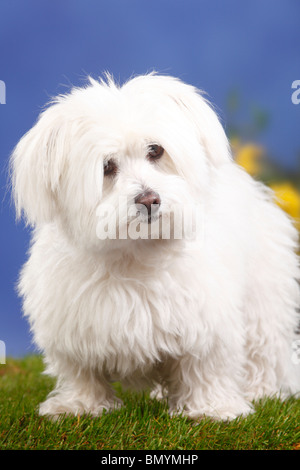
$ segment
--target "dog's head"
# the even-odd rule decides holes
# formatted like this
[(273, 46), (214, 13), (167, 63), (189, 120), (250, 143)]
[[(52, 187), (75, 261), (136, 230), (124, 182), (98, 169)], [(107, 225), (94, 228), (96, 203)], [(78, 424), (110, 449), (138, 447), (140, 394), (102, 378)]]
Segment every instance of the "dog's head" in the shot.
[[(165, 217), (170, 219), (174, 206), (178, 207), (204, 200), (208, 191), (211, 172), (231, 160), (228, 141), (215, 113), (207, 102), (195, 88), (171, 77), (151, 74), (134, 78), (120, 87), (109, 77), (104, 81), (90, 80), (86, 88), (74, 88), (69, 94), (57, 97), (41, 115), (33, 128), (21, 139), (13, 153), (11, 161), (13, 192), (18, 216), (24, 214), (28, 224), (37, 225), (52, 221), (59, 223), (76, 242), (97, 246), (104, 232), (111, 238), (123, 238), (128, 232), (129, 222), (138, 218), (148, 228), (159, 219)], [(98, 223), (106, 217), (106, 227)]]

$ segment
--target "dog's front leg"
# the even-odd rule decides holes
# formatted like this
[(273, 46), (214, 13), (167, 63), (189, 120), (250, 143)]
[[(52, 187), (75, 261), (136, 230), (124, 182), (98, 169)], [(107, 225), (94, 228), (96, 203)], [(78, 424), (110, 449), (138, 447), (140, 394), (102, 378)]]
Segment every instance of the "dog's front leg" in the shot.
[(61, 415), (78, 415), (89, 414), (93, 416), (99, 416), (106, 410), (110, 410), (122, 406), (122, 401), (116, 398), (112, 389), (106, 378), (97, 372), (84, 370), (85, 371), (78, 371), (71, 376), (68, 374), (59, 377), (56, 388), (50, 393), (45, 401), (39, 405), (39, 414), (48, 416), (54, 419)]
[(222, 362), (218, 364), (217, 357), (206, 357), (204, 360), (190, 354), (188, 354), (180, 360), (176, 361), (174, 359), (172, 366), (168, 365), (168, 370), (166, 381), (168, 388), (168, 397), (170, 410), (171, 414), (182, 414), (196, 420), (205, 417), (210, 417), (217, 420), (230, 420), (242, 415), (247, 415), (253, 411), (251, 404), (245, 399), (245, 395), (239, 384), (241, 377), (238, 376), (238, 372), (234, 369), (234, 364), (227, 364), (223, 357)]

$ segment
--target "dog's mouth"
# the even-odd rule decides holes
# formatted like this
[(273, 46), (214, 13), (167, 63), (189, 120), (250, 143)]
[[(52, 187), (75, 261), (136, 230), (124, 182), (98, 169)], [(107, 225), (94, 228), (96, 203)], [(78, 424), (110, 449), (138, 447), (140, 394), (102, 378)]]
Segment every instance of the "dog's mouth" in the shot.
[(139, 220), (141, 223), (145, 223), (150, 224), (155, 222), (160, 219), (161, 219), (162, 215), (162, 214), (158, 209), (158, 208), (149, 214), (149, 212), (146, 216), (145, 213), (140, 211), (141, 210), (137, 210), (136, 216)]
[(151, 216), (148, 216), (148, 224), (150, 224), (157, 221), (157, 220), (161, 219), (162, 215), (163, 214), (159, 213)]

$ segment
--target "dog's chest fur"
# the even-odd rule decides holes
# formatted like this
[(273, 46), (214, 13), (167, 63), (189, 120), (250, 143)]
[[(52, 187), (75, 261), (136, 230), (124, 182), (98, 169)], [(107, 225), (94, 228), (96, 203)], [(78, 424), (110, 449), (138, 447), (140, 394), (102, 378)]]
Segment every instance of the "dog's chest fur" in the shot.
[[(45, 232), (40, 234), (32, 249), (31, 256), (22, 273), (20, 287), (27, 293), (24, 304), (25, 312), (37, 332), (36, 340), (41, 349), (58, 354), (62, 350), (74, 360), (89, 367), (103, 367), (111, 375), (121, 378), (138, 369), (149, 369), (165, 356), (179, 357), (185, 352), (192, 349), (199, 336), (199, 332), (202, 327), (199, 322), (199, 313), (202, 301), (198, 283), (189, 273), (188, 262), (182, 263), (181, 254), (173, 253), (167, 261), (160, 254), (161, 264), (156, 261), (146, 266), (139, 257), (120, 256), (114, 264), (110, 258), (109, 270), (105, 262), (98, 263), (97, 257), (82, 256), (77, 252), (63, 251)], [(53, 335), (48, 335), (49, 324), (53, 325)], [(42, 266), (37, 277), (36, 265)], [(41, 307), (45, 315), (39, 315)]]
[(96, 348), (95, 352), (104, 362), (105, 367), (109, 373), (117, 376), (127, 376), (130, 371), (141, 368), (145, 370), (149, 368), (166, 356), (179, 357), (190, 348), (195, 342), (198, 332), (195, 326), (195, 317), (201, 308), (198, 289), (194, 291), (195, 296), (191, 295), (191, 286), (183, 276), (182, 270), (174, 262), (157, 275), (156, 268), (145, 270), (142, 264), (136, 263), (128, 268), (128, 260), (120, 260), (118, 269), (111, 273), (107, 273), (96, 281), (89, 295), (87, 291), (78, 302), (78, 309), (83, 312), (79, 315), (86, 316), (79, 304), (88, 302), (89, 317), (85, 322), (90, 322), (89, 335)]

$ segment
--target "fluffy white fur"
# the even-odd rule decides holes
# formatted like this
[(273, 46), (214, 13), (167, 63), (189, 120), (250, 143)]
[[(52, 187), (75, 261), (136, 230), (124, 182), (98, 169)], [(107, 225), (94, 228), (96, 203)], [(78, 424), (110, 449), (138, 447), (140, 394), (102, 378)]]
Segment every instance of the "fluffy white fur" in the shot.
[[(67, 95), (57, 97), (41, 115), (35, 126), (21, 139), (12, 156), (11, 164), (14, 197), (18, 216), (24, 215), (28, 223), (34, 227), (30, 256), (21, 273), (19, 289), (36, 344), (44, 354), (47, 372), (57, 378), (56, 388), (40, 407), (40, 414), (54, 416), (64, 413), (100, 415), (103, 411), (120, 405), (109, 383), (116, 380), (133, 387), (149, 386), (167, 396), (171, 412), (181, 412), (195, 419), (204, 415), (219, 419), (230, 419), (252, 412), (252, 401), (264, 396), (279, 395), (283, 397), (300, 392), (300, 370), (291, 358), (298, 320), (299, 291), (298, 284), (297, 233), (290, 220), (275, 204), (271, 192), (244, 172), (232, 159), (227, 139), (214, 111), (196, 89), (174, 78), (152, 74), (134, 78), (120, 87), (109, 77), (99, 82), (91, 79), (85, 88), (74, 89)], [(137, 195), (148, 188), (155, 190), (161, 197), (161, 214), (169, 204), (198, 202), (204, 235), (198, 239), (98, 240), (96, 209), (106, 202), (116, 207), (120, 196), (126, 196), (132, 204)], [(148, 143), (157, 143), (165, 149), (164, 156), (154, 164), (146, 158)], [(103, 177), (103, 162), (112, 157), (119, 167), (115, 177)]]

